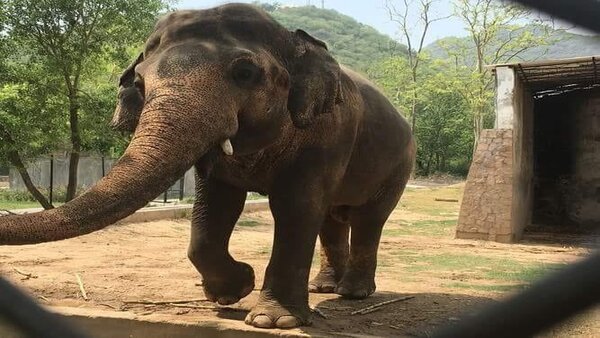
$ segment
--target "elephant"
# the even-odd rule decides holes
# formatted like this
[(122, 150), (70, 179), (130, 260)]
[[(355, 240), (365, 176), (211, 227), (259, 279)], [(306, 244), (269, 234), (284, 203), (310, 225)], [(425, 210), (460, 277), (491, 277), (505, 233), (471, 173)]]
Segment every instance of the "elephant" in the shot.
[[(343, 297), (363, 299), (374, 292), (378, 247), (384, 223), (398, 203), (412, 170), (416, 152), (415, 143), (409, 124), (377, 88), (362, 76), (337, 62), (324, 43), (302, 30), (289, 31), (260, 8), (247, 4), (227, 4), (209, 9), (174, 11), (159, 19), (139, 56), (123, 73), (119, 82), (118, 102), (111, 124), (117, 130), (133, 133), (128, 147), (109, 173), (77, 198), (55, 209), (24, 215), (13, 215), (0, 218), (0, 245), (30, 244), (66, 239), (99, 230), (133, 213), (161, 194), (188, 170), (195, 167), (196, 196), (191, 219), (191, 235), (188, 257), (203, 279), (203, 288), (207, 298), (220, 304), (233, 304), (254, 290), (254, 271), (250, 265), (235, 260), (228, 251), (229, 238), (242, 211), (248, 190), (267, 195), (274, 220), (274, 242), (259, 300), (246, 317), (246, 323), (260, 328), (290, 328), (310, 324), (309, 292), (335, 292)], [(321, 241), (321, 266), (318, 274), (309, 284), (309, 274), (317, 238)]]

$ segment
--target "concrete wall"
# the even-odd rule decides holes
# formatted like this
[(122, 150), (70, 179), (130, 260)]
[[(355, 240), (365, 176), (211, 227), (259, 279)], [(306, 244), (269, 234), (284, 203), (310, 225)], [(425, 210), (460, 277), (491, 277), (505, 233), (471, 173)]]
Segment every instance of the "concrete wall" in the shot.
[(513, 155), (513, 131), (509, 129), (493, 129), (482, 131), (470, 170), (468, 175), (460, 211), (456, 235), (457, 238), (490, 240), (502, 242), (510, 242), (515, 240), (511, 218), (512, 213), (513, 175), (512, 167)]
[(572, 188), (567, 207), (569, 218), (575, 223), (581, 225), (594, 225), (600, 218), (600, 88), (592, 91), (580, 92), (572, 96), (574, 108), (572, 112), (575, 116), (575, 127), (577, 131), (575, 140), (573, 140), (575, 152), (572, 181), (571, 182)]
[[(78, 180), (78, 184), (81, 188), (86, 189), (90, 187), (102, 177), (102, 171), (101, 158), (97, 156), (82, 156), (79, 163)], [(45, 158), (41, 158), (32, 162), (28, 166), (28, 171), (34, 184), (39, 187), (49, 188), (50, 184), (50, 157)], [(66, 187), (68, 181), (69, 163), (68, 156), (62, 155), (54, 155), (54, 175), (53, 182), (55, 188)], [(9, 174), (10, 189), (19, 190), (27, 190), (18, 172), (12, 167)], [(114, 160), (105, 158), (105, 174), (112, 168)]]
[(512, 214), (511, 226), (515, 241), (520, 239), (526, 226), (531, 225), (533, 202), (533, 175), (534, 157), (533, 141), (534, 133), (533, 129), (534, 125), (534, 100), (532, 95), (517, 77), (514, 81), (513, 104), (513, 111), (514, 115), (512, 120), (513, 136), (513, 180), (512, 205), (511, 216)]
[(496, 93), (495, 102), (496, 110), (495, 129), (513, 129), (513, 119), (515, 115), (515, 91), (518, 91), (522, 87), (516, 88), (518, 79), (516, 77), (514, 71), (511, 67), (498, 67), (496, 70)]

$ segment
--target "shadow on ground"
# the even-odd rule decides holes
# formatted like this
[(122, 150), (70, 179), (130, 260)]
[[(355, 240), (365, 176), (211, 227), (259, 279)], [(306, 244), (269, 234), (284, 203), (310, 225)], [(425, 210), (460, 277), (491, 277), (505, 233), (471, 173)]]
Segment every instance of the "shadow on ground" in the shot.
[[(435, 329), (458, 320), (463, 317), (475, 312), (483, 306), (495, 302), (489, 298), (457, 294), (435, 293), (413, 293), (378, 292), (364, 300), (350, 300), (339, 298), (334, 298), (318, 302), (315, 306), (326, 318), (314, 313), (312, 326), (300, 328), (301, 332), (314, 336), (351, 336), (356, 335), (389, 337), (406, 336), (425, 337), (432, 333)], [(382, 306), (377, 311), (363, 315), (357, 314), (352, 316), (352, 312), (375, 304), (409, 296), (413, 298)], [(220, 318), (243, 321), (248, 311), (234, 311), (222, 308), (216, 315)]]

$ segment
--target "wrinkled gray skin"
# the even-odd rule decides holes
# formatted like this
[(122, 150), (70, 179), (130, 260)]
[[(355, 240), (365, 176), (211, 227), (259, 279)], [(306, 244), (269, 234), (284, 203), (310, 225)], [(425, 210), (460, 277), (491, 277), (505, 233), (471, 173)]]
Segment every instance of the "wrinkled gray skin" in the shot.
[[(65, 239), (98, 230), (134, 212), (161, 193), (193, 165), (197, 171), (197, 197), (193, 212), (189, 258), (202, 276), (205, 294), (210, 300), (223, 304), (235, 303), (254, 289), (254, 272), (249, 265), (235, 260), (228, 252), (229, 237), (243, 207), (247, 191), (256, 191), (268, 195), (275, 222), (275, 240), (259, 301), (246, 318), (246, 323), (259, 327), (289, 328), (309, 324), (308, 292), (335, 292), (345, 297), (364, 298), (373, 293), (377, 251), (382, 227), (401, 195), (414, 161), (415, 146), (408, 124), (374, 86), (355, 73), (338, 65), (328, 52), (325, 45), (302, 31), (291, 32), (283, 28), (264, 12), (249, 5), (231, 4), (207, 10), (174, 12), (159, 21), (140, 56), (124, 73), (120, 82), (119, 102), (112, 124), (118, 129), (134, 132), (131, 144), (111, 172), (85, 194), (59, 208), (35, 214), (0, 218), (0, 244), (25, 244)], [(308, 284), (309, 271), (317, 235), (322, 243), (321, 272)], [(231, 156), (225, 155), (219, 146), (229, 138), (235, 153)]]

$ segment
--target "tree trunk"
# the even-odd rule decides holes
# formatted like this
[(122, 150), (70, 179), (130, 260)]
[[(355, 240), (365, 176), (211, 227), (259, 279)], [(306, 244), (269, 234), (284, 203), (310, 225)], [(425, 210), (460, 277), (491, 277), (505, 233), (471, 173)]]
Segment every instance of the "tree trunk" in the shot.
[(17, 150), (14, 149), (14, 141), (9, 132), (0, 125), (0, 140), (5, 143), (9, 145), (12, 149), (8, 151), (7, 156), (10, 163), (16, 168), (20, 175), (25, 185), (29, 192), (41, 205), (46, 210), (55, 208), (48, 200), (37, 188), (33, 183), (29, 174)]
[(79, 105), (77, 95), (76, 93), (69, 93), (69, 109), (70, 125), (72, 149), (70, 153), (69, 170), (68, 182), (66, 194), (66, 200), (67, 202), (73, 199), (76, 195), (78, 182), (77, 183), (78, 170), (81, 148), (81, 138), (79, 130), (78, 115)]
[(37, 188), (33, 183), (29, 174), (19, 154), (15, 151), (10, 151), (8, 155), (9, 160), (12, 165), (16, 168), (20, 175), (25, 185), (29, 192), (41, 205), (45, 210), (53, 209), (54, 207), (42, 193)]

